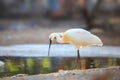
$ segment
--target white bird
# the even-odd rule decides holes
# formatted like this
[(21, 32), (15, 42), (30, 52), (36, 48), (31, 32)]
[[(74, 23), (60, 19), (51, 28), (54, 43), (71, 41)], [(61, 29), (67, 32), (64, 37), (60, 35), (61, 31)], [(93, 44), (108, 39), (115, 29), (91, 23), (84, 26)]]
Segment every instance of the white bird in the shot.
[(49, 46), (48, 55), (49, 56), (51, 44), (53, 40), (54, 42), (54, 40), (58, 42), (59, 43), (67, 43), (71, 44), (75, 46), (77, 51), (77, 57), (76, 62), (77, 64), (75, 65), (77, 65), (80, 58), (79, 50), (80, 48), (93, 45), (102, 46), (103, 44), (100, 38), (95, 35), (91, 33), (86, 30), (78, 28), (74, 28), (76, 29), (70, 29), (64, 32), (60, 33), (54, 33), (50, 34), (49, 38), (50, 42)]

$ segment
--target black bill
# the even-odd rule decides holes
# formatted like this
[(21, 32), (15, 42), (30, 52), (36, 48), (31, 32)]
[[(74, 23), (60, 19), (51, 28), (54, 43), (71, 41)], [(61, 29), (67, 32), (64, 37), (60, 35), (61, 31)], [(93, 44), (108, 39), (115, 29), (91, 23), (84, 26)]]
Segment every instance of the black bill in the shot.
[(52, 41), (50, 38), (49, 43), (48, 55), (48, 57), (50, 53), (50, 49)]

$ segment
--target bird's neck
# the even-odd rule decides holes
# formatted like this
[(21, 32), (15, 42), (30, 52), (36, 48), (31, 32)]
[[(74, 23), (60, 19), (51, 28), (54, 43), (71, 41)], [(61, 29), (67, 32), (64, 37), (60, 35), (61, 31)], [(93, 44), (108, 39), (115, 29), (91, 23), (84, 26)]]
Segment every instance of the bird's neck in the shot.
[(59, 43), (64, 43), (61, 37), (59, 37), (55, 40)]
[(62, 39), (62, 36), (61, 38), (58, 34), (57, 37), (56, 41), (59, 43), (64, 43)]

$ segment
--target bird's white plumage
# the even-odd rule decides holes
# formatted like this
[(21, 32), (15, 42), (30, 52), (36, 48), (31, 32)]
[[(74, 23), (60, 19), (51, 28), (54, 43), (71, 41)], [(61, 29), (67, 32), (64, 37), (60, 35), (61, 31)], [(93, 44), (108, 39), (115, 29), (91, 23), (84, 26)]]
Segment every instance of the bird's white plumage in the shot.
[(77, 46), (77, 45), (82, 47), (83, 46), (96, 45), (102, 46), (103, 44), (101, 40), (99, 40), (101, 39), (96, 36), (92, 34), (86, 30), (82, 29), (70, 29), (65, 32), (68, 36), (69, 39), (71, 43)]
[[(52, 40), (55, 40), (59, 43), (69, 43), (76, 46), (78, 50), (81, 46), (82, 47), (94, 45), (102, 46), (103, 44), (100, 38), (86, 30), (80, 28), (76, 28), (74, 29), (70, 29), (62, 33), (53, 33), (48, 37)], [(61, 37), (62, 36), (64, 37)], [(64, 41), (65, 40), (67, 41)]]

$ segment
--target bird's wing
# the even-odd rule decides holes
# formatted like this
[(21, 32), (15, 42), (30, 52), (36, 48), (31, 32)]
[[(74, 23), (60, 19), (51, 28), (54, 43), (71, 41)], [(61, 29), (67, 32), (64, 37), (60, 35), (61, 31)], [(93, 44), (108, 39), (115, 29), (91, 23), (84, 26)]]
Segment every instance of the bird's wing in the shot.
[(77, 45), (77, 44), (80, 45), (86, 46), (91, 45), (102, 45), (102, 41), (96, 36), (85, 30), (81, 29), (72, 29), (74, 30), (69, 30), (65, 32), (68, 34), (68, 39), (69, 37), (70, 42)]

